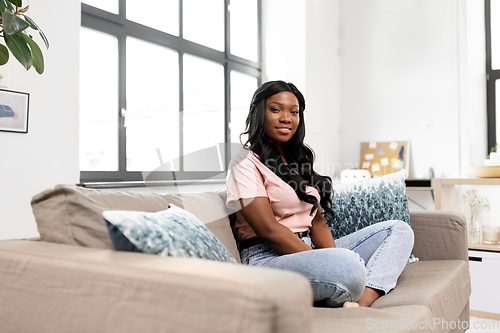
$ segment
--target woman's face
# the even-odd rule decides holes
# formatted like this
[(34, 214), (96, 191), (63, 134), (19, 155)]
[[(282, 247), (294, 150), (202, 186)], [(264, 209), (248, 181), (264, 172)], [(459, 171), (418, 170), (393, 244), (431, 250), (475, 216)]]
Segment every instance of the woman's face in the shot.
[(299, 109), (299, 101), (293, 93), (284, 91), (276, 94), (266, 99), (265, 106), (265, 133), (281, 151), (284, 143), (291, 139), (295, 133), (300, 122)]

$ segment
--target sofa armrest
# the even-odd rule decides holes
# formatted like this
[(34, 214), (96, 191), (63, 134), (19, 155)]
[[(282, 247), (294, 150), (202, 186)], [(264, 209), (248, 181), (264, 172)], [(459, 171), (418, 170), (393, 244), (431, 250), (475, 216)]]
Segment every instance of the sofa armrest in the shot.
[(467, 223), (464, 215), (460, 213), (449, 211), (420, 211), (410, 213), (410, 218), (411, 226), (414, 232), (415, 240), (413, 252), (415, 256), (421, 260), (443, 260), (458, 259), (468, 261), (468, 252)]
[(0, 241), (0, 331), (5, 332), (238, 332), (310, 332), (312, 328), (312, 292), (308, 280), (301, 275), (288, 271), (262, 268), (190, 258), (177, 258), (90, 248), (35, 241), (17, 241)]

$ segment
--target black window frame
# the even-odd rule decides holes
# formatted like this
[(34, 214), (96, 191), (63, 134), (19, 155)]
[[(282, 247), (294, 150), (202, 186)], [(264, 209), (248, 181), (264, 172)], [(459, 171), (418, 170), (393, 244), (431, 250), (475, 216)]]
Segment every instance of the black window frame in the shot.
[[(258, 16), (258, 61), (254, 62), (234, 55), (230, 53), (230, 15), (229, 10), (230, 0), (224, 0), (224, 32), (225, 36), (224, 51), (219, 51), (196, 43), (183, 38), (183, 1), (179, 0), (179, 36), (169, 34), (126, 19), (126, 0), (119, 0), (119, 14), (114, 14), (81, 2), (81, 27), (90, 29), (117, 37), (118, 42), (119, 56), (119, 85), (118, 117), (118, 171), (80, 171), (80, 185), (89, 186), (139, 186), (146, 182), (150, 185), (186, 184), (199, 182), (203, 180), (224, 181), (227, 172), (206, 172), (183, 171), (182, 113), (183, 105), (183, 55), (188, 54), (223, 65), (224, 71), (224, 92), (225, 96), (224, 111), (225, 131), (224, 136), (225, 152), (225, 171), (230, 163), (231, 113), (231, 90), (230, 75), (233, 70), (256, 78), (259, 85), (262, 81), (262, 7), (261, 0), (257, 0)], [(179, 128), (180, 170), (173, 172), (164, 172), (156, 171), (149, 173), (146, 181), (143, 177), (143, 171), (126, 171), (126, 130), (124, 126), (125, 118), (120, 115), (120, 110), (126, 109), (126, 40), (128, 36), (172, 49), (178, 53), (179, 61), (179, 109), (180, 115)]]
[(498, 129), (496, 127), (496, 88), (495, 90), (496, 80), (500, 79), (500, 70), (492, 70), (491, 29), (491, 0), (485, 0), (485, 15), (486, 61), (486, 82), (487, 104), (487, 154), (489, 154), (491, 150), (496, 144), (496, 133)]

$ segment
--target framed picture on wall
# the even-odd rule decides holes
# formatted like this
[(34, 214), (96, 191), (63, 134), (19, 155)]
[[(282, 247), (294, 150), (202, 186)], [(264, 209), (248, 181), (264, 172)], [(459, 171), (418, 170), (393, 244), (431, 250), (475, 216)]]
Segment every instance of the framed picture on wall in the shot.
[(27, 93), (0, 89), (0, 131), (24, 133), (28, 133), (29, 93)]

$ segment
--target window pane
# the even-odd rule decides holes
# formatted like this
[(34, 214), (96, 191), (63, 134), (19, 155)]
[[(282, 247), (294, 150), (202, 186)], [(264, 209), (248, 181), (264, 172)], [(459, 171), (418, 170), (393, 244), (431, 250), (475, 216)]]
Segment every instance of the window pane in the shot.
[[(257, 78), (246, 75), (235, 71), (231, 71), (231, 78), (230, 76), (231, 84), (231, 143), (240, 143), (240, 134), (245, 131), (245, 123), (249, 110), (250, 103), (258, 84)], [(248, 137), (247, 135), (241, 135), (241, 143), (245, 143)], [(231, 154), (236, 153), (232, 151)]]
[(500, 69), (500, 9), (500, 0), (491, 0), (491, 42), (492, 64), (492, 69), (497, 70), (495, 69)]
[(495, 83), (495, 96), (496, 102), (495, 100), (496, 120), (496, 142), (500, 144), (500, 80), (496, 80)]
[(81, 2), (100, 9), (110, 12), (114, 14), (118, 14), (119, 10), (119, 0), (108, 0), (104, 1), (100, 0), (82, 0)]
[(116, 171), (118, 167), (118, 57), (118, 42), (116, 37), (81, 27), (80, 34), (80, 144), (80, 171)]
[[(179, 93), (178, 80), (179, 66), (178, 53), (169, 49), (129, 37), (127, 41), (127, 146), (127, 171), (152, 171), (165, 164), (160, 170), (178, 170), (179, 144)], [(173, 165), (169, 163), (173, 160)]]
[(256, 62), (258, 61), (258, 11), (257, 0), (231, 0), (230, 9), (230, 52), (235, 55)]
[(184, 55), (184, 102), (183, 125), (184, 171), (223, 171), (225, 158), (223, 152), (224, 136), (224, 71), (222, 65), (193, 56)]
[(183, 37), (194, 42), (220, 51), (224, 51), (224, 0), (183, 0)]
[(179, 35), (179, 0), (149, 0), (146, 7), (152, 10), (144, 10), (144, 0), (126, 0), (127, 8), (127, 19), (173, 35)]

